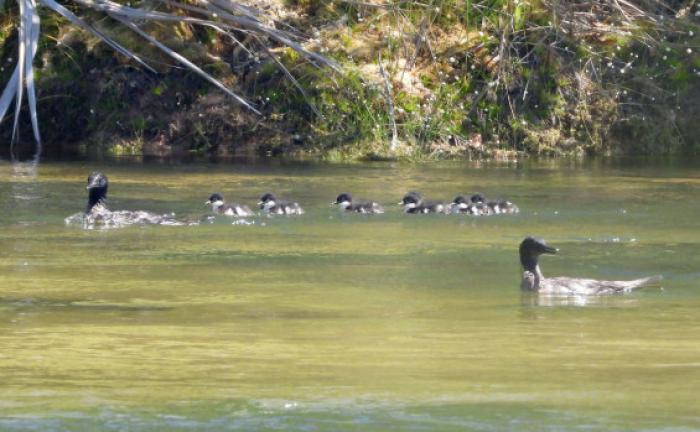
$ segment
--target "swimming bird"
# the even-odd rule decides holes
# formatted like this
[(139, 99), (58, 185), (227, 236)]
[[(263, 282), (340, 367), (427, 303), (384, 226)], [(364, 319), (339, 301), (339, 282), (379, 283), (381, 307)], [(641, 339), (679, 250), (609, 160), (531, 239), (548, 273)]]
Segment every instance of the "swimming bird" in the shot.
[(635, 289), (650, 285), (656, 284), (663, 279), (661, 275), (626, 281), (611, 281), (563, 277), (545, 278), (540, 269), (538, 262), (539, 256), (543, 254), (556, 254), (558, 250), (547, 245), (541, 240), (531, 237), (527, 237), (520, 244), (519, 251), (521, 264), (524, 270), (520, 288), (527, 291), (534, 291), (541, 294), (562, 295), (603, 295), (627, 293)]
[(80, 224), (86, 228), (92, 228), (99, 226), (106, 228), (113, 228), (137, 224), (183, 225), (183, 223), (174, 219), (174, 214), (159, 215), (144, 211), (132, 211), (128, 210), (110, 211), (106, 206), (107, 193), (109, 185), (108, 179), (106, 175), (100, 172), (92, 172), (88, 177), (87, 181), (88, 199), (87, 205), (84, 212), (73, 215), (65, 219), (66, 224)]
[(252, 210), (248, 206), (236, 203), (225, 203), (223, 197), (218, 193), (213, 193), (204, 204), (207, 205), (211, 205), (213, 212), (219, 214), (230, 216), (241, 216), (239, 217), (253, 216), (254, 214)]
[(405, 195), (399, 205), (403, 205), (405, 213), (414, 214), (442, 213), (447, 214), (450, 212), (450, 207), (444, 203), (439, 201), (424, 201), (420, 193), (412, 191)]
[(480, 214), (512, 214), (519, 213), (519, 209), (518, 206), (507, 200), (498, 199), (494, 200), (488, 200), (480, 193), (475, 193), (470, 198), (471, 202), (477, 205), (483, 213)]
[(95, 209), (97, 211), (105, 209), (104, 203), (106, 199), (109, 184), (107, 176), (100, 172), (92, 172), (87, 178), (88, 202), (85, 211), (86, 215)]
[(461, 213), (475, 215), (479, 215), (483, 213), (480, 206), (472, 202), (462, 195), (458, 195), (453, 201), (450, 205), (451, 209), (451, 213)]
[(270, 214), (291, 215), (299, 215), (304, 214), (304, 211), (297, 202), (282, 200), (278, 200), (273, 193), (265, 193), (260, 199), (258, 203), (259, 207), (265, 212)]
[(342, 193), (337, 196), (336, 201), (330, 204), (338, 205), (341, 211), (362, 213), (369, 214), (380, 214), (384, 213), (383, 207), (377, 203), (372, 201), (362, 201), (354, 202), (350, 193)]

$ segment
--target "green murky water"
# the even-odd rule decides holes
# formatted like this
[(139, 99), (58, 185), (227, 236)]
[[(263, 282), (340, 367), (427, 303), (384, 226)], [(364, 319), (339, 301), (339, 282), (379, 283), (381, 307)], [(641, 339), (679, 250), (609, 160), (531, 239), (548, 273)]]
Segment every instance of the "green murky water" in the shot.
[[(699, 166), (532, 163), (521, 165), (274, 165), (226, 165), (42, 164), (35, 173), (3, 162), (0, 174), (0, 430), (474, 430), (478, 431), (607, 430), (700, 430), (700, 173)], [(253, 225), (233, 225), (229, 218), (189, 227), (146, 226), (104, 231), (65, 227), (63, 218), (84, 208), (86, 174), (98, 168), (110, 175), (110, 208), (174, 212), (183, 219), (201, 220), (207, 213), (202, 203), (213, 190), (251, 205), (268, 189), (300, 201), (308, 212), (300, 218), (255, 218)], [(518, 242), (527, 234), (540, 235), (562, 250), (560, 255), (542, 259), (544, 274), (628, 279), (658, 273), (665, 275), (664, 287), (595, 301), (551, 301), (524, 296), (519, 292)], [(458, 192), (478, 191), (514, 200), (523, 212), (515, 217), (405, 216), (393, 204), (410, 188), (435, 198), (450, 199)], [(382, 216), (340, 215), (327, 204), (342, 190), (383, 202), (389, 211)]]

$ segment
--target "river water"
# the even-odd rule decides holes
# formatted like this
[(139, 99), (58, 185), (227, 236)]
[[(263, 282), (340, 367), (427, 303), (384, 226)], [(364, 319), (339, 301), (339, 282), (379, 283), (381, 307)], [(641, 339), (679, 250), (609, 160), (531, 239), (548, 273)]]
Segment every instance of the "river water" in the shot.
[[(301, 430), (305, 431), (380, 430), (568, 431), (572, 430), (677, 431), (700, 430), (700, 163), (531, 161), (517, 164), (476, 163), (327, 165), (306, 163), (226, 164), (44, 163), (36, 169), (0, 162), (0, 430)], [(561, 253), (541, 259), (544, 274), (617, 279), (663, 274), (663, 286), (620, 296), (591, 299), (549, 299), (522, 295), (517, 247), (526, 234), (543, 237)], [(106, 230), (88, 230), (63, 224), (66, 217), (84, 208), (86, 174), (99, 168), (110, 177), (109, 208), (175, 213), (179, 220), (202, 223), (186, 226), (139, 226)], [(442, 200), (474, 191), (515, 201), (522, 210), (517, 216), (403, 215), (395, 203), (412, 188)], [(255, 217), (242, 224), (224, 216), (209, 221), (204, 201), (213, 191), (252, 206), (266, 190), (300, 201), (307, 213), (299, 217)], [(328, 203), (344, 191), (385, 204), (384, 215), (340, 214)]]

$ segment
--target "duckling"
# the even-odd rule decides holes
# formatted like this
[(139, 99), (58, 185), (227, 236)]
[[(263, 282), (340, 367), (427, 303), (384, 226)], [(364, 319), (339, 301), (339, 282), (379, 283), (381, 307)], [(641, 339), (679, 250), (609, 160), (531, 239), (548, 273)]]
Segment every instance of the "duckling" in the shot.
[(258, 203), (260, 209), (269, 214), (292, 215), (299, 215), (304, 214), (304, 211), (297, 202), (282, 200), (278, 200), (274, 194), (270, 193), (265, 193), (260, 199)]
[(482, 194), (477, 192), (478, 193), (473, 194), (470, 199), (472, 203), (477, 204), (480, 208), (483, 214), (512, 214), (519, 213), (519, 209), (516, 205), (509, 201), (500, 199), (494, 200), (487, 200)]
[(478, 215), (482, 214), (481, 210), (478, 205), (473, 203), (462, 195), (458, 195), (453, 201), (450, 205), (451, 209), (451, 213), (460, 213), (474, 215)]
[(222, 196), (218, 193), (213, 193), (204, 204), (207, 205), (211, 205), (213, 213), (222, 214), (229, 216), (237, 216), (242, 217), (253, 216), (254, 214), (248, 206), (235, 203), (226, 204)]
[(404, 213), (417, 214), (440, 213), (447, 214), (450, 212), (450, 207), (439, 201), (424, 201), (420, 193), (413, 191), (407, 193), (399, 204), (404, 206)]
[(474, 207), (476, 214), (481, 215), (490, 215), (494, 214), (494, 209), (487, 204), (483, 195), (479, 193), (475, 193), (470, 197), (470, 201)]
[(521, 243), (519, 249), (520, 261), (524, 270), (521, 285), (522, 290), (539, 292), (539, 294), (558, 295), (598, 295), (621, 294), (646, 286), (657, 284), (662, 280), (662, 276), (658, 275), (644, 278), (626, 281), (609, 281), (563, 277), (545, 278), (542, 273), (538, 264), (539, 256), (543, 254), (556, 254), (558, 250), (547, 245), (541, 240), (531, 237), (527, 237)]
[(131, 211), (127, 210), (115, 211), (110, 211), (106, 206), (107, 193), (109, 185), (108, 179), (106, 175), (100, 172), (93, 172), (88, 177), (87, 183), (88, 197), (87, 205), (84, 212), (73, 215), (65, 219), (66, 224), (80, 224), (85, 228), (93, 228), (97, 226), (108, 228), (114, 228), (137, 224), (183, 225), (184, 223), (174, 220), (174, 214), (158, 215), (144, 211)]
[(354, 212), (368, 214), (380, 214), (384, 213), (383, 207), (377, 203), (372, 201), (364, 201), (354, 202), (350, 193), (342, 193), (336, 197), (336, 201), (330, 204), (338, 205), (342, 212)]
[(498, 200), (492, 201), (494, 204), (494, 211), (498, 214), (515, 214), (519, 213), (519, 207), (513, 203), (507, 200)]

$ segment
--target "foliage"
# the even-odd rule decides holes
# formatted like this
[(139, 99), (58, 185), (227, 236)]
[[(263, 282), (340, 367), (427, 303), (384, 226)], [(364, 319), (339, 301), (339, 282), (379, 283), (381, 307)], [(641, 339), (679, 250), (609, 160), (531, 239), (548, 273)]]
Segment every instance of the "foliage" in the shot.
[[(203, 35), (211, 42), (214, 34), (221, 34), (247, 50), (244, 43), (238, 40), (242, 33), (254, 38), (266, 50), (266, 39), (291, 47), (306, 58), (330, 67), (336, 66), (324, 57), (306, 50), (294, 33), (278, 29), (268, 23), (269, 17), (263, 16), (260, 11), (237, 3), (221, 0), (203, 3), (204, 7), (194, 6), (188, 3), (171, 1), (153, 3), (146, 1), (125, 5), (109, 0), (77, 0), (76, 3), (89, 11), (95, 11), (124, 26), (169, 57), (202, 77), (252, 111), (259, 114), (255, 107), (205, 70), (162, 42), (143, 28), (146, 22), (161, 23), (170, 27), (169, 35), (178, 26), (192, 26), (204, 29)], [(41, 150), (41, 139), (39, 130), (35, 84), (34, 59), (38, 51), (41, 30), (38, 6), (42, 5), (61, 16), (72, 24), (87, 31), (116, 51), (146, 69), (155, 73), (155, 69), (140, 56), (56, 0), (17, 0), (18, 9), (17, 38), (17, 61), (0, 98), (0, 123), (15, 99), (15, 109), (12, 133), (12, 142), (16, 142), (23, 96), (26, 91), (34, 139), (38, 146), (35, 159), (39, 157)]]
[[(511, 0), (473, 1), (435, 0), (431, 2), (356, 3), (347, 1), (326, 9), (343, 11), (349, 19), (346, 27), (324, 33), (320, 44), (346, 64), (365, 71), (365, 78), (381, 94), (381, 84), (370, 66), (374, 61), (366, 53), (380, 51), (390, 64), (394, 102), (402, 140), (410, 150), (406, 153), (434, 156), (517, 154), (521, 152), (543, 154), (611, 153), (626, 146), (614, 143), (612, 129), (669, 108), (668, 94), (682, 91), (672, 89), (682, 83), (690, 88), (697, 84), (696, 56), (692, 50), (694, 37), (692, 16), (698, 12), (692, 7), (682, 7), (655, 1), (622, 2), (601, 0), (593, 2), (563, 2)], [(659, 53), (671, 39), (675, 41), (669, 51), (682, 59), (676, 64), (659, 62)], [(672, 117), (663, 116), (664, 131), (678, 130)], [(390, 135), (389, 121), (384, 120), (379, 134), (385, 143)], [(656, 86), (641, 88), (639, 81), (648, 81), (654, 77)], [(635, 97), (656, 103), (653, 108), (636, 102)], [(378, 95), (374, 104), (365, 101), (364, 106), (381, 105)], [(379, 132), (374, 130), (365, 134), (372, 139)]]
[[(317, 153), (332, 158), (510, 157), (521, 154), (572, 155), (626, 153), (660, 153), (696, 150), (686, 137), (695, 131), (689, 95), (698, 94), (697, 7), (692, 3), (655, 0), (571, 2), (548, 0), (433, 0), (423, 1), (290, 0), (273, 15), (258, 19), (259, 25), (272, 32), (294, 27), (307, 30), (305, 38), (292, 31), (284, 32), (292, 43), (271, 35), (257, 36), (224, 27), (223, 18), (186, 3), (135, 3), (133, 11), (156, 5), (156, 12), (179, 16), (177, 20), (156, 15), (142, 29), (188, 57), (228, 89), (236, 88), (261, 115), (248, 114), (226, 103), (184, 71), (166, 67), (168, 57), (142, 45), (119, 24), (106, 27), (94, 11), (86, 16), (129, 52), (141, 52), (162, 75), (150, 76), (132, 62), (105, 60), (84, 35), (73, 39), (85, 44), (88, 57), (79, 67), (104, 71), (91, 73), (108, 89), (95, 101), (93, 81), (73, 85), (84, 89), (63, 91), (91, 101), (92, 115), (80, 114), (87, 125), (77, 140), (100, 136), (112, 141), (128, 140), (130, 134), (146, 149), (158, 143), (198, 154), (228, 154), (253, 151), (265, 154)], [(49, 92), (59, 92), (62, 75), (68, 84), (78, 73), (62, 55), (49, 55), (36, 80)], [(6, 20), (0, 31), (4, 59), (17, 45)], [(343, 66), (341, 75), (313, 66), (322, 59), (326, 64)], [(80, 4), (106, 14), (103, 4), (81, 0)], [(48, 32), (56, 39), (66, 36), (63, 24)], [(237, 16), (247, 18), (245, 6), (238, 3)], [(52, 49), (48, 39), (39, 42), (41, 49)], [(130, 91), (131, 82), (139, 83)]]

